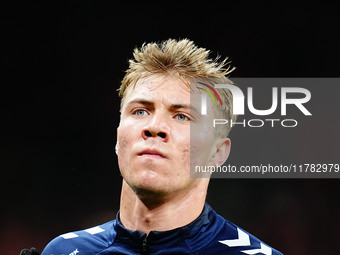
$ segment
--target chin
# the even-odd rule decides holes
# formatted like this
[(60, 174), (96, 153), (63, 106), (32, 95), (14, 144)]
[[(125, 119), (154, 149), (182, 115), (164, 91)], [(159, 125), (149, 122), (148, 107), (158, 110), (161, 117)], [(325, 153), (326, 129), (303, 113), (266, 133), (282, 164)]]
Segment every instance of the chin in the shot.
[(139, 185), (138, 186), (144, 189), (145, 189), (156, 192), (162, 192), (163, 189), (167, 187), (167, 182), (166, 178), (157, 173), (153, 171), (147, 170), (149, 171), (143, 171), (143, 172), (140, 177), (138, 181), (137, 179)]
[(142, 187), (153, 186), (159, 182), (160, 180), (160, 176), (157, 172), (150, 170), (137, 170), (132, 173), (130, 172), (129, 174), (123, 175), (123, 177), (127, 183), (129, 183), (130, 186), (138, 187)]

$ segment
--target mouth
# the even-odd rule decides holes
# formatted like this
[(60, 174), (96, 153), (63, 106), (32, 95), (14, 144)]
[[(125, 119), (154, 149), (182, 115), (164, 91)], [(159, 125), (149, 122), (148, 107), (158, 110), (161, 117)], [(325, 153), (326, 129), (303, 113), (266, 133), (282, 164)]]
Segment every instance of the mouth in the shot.
[(139, 153), (138, 152), (138, 156), (147, 158), (160, 159), (164, 159), (167, 157), (164, 154), (157, 150), (153, 149), (146, 149), (144, 150)]

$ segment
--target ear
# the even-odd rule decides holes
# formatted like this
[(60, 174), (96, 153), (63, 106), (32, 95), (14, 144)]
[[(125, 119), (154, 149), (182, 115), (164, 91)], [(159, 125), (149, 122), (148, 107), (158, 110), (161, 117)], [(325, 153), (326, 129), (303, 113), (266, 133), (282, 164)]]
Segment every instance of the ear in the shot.
[(210, 165), (219, 166), (223, 165), (224, 163), (228, 158), (230, 153), (231, 145), (231, 140), (228, 138), (220, 138), (216, 141), (214, 153), (210, 159)]

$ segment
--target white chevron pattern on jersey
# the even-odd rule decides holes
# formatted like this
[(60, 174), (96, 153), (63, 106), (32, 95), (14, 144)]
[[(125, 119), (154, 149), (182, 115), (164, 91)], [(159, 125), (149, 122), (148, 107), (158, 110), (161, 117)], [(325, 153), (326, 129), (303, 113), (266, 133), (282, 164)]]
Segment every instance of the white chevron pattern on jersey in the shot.
[[(92, 235), (99, 233), (106, 231), (105, 230), (97, 226), (96, 227), (90, 228), (83, 231), (86, 232)], [(70, 239), (75, 238), (80, 236), (76, 234), (71, 232), (72, 233), (68, 233), (60, 235), (60, 237), (61, 237), (65, 239)]]
[(259, 244), (261, 245), (260, 249), (246, 250), (240, 252), (242, 252), (246, 254), (252, 255), (255, 254), (259, 254), (272, 255), (272, 250), (271, 248), (267, 246), (262, 243)]
[[(238, 238), (236, 239), (225, 240), (219, 241), (221, 243), (230, 247), (245, 246), (250, 246), (251, 244), (250, 239), (248, 234), (241, 230), (242, 229), (237, 228), (238, 234)], [(272, 249), (262, 243), (260, 243), (260, 249), (256, 249), (246, 250), (240, 251), (243, 253), (251, 255), (256, 254), (272, 255)]]
[(237, 228), (238, 234), (238, 238), (236, 239), (227, 240), (219, 241), (221, 243), (230, 247), (243, 246), (247, 246), (251, 245), (249, 235), (243, 231), (241, 229)]
[(69, 239), (74, 238), (79, 236), (73, 233), (65, 233), (67, 234), (63, 234), (59, 236), (65, 239)]
[(104, 232), (105, 230), (97, 226), (95, 227), (94, 227), (84, 230), (84, 231), (89, 233), (93, 235), (99, 233)]

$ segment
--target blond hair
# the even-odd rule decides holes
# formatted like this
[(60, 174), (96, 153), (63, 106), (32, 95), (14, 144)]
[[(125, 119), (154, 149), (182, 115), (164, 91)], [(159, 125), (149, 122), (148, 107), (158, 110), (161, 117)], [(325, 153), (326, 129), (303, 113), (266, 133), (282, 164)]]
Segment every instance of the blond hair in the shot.
[[(235, 69), (229, 66), (228, 57), (219, 62), (219, 57), (212, 59), (208, 58), (210, 51), (203, 48), (199, 48), (195, 46), (194, 42), (187, 39), (177, 40), (169, 39), (160, 43), (144, 43), (141, 48), (135, 48), (133, 54), (134, 58), (129, 60), (129, 66), (118, 90), (123, 102), (127, 89), (130, 85), (134, 86), (140, 78), (144, 78), (153, 74), (158, 74), (173, 75), (179, 78), (186, 84), (190, 86), (187, 81), (191, 79), (202, 81), (212, 86), (218, 83), (233, 84), (226, 76)], [(237, 117), (232, 115), (232, 96), (229, 90), (225, 89), (221, 90), (220, 96), (223, 103), (222, 107), (219, 106), (218, 115), (234, 121)], [(231, 128), (229, 124), (222, 133), (218, 132), (220, 135), (227, 136)]]

